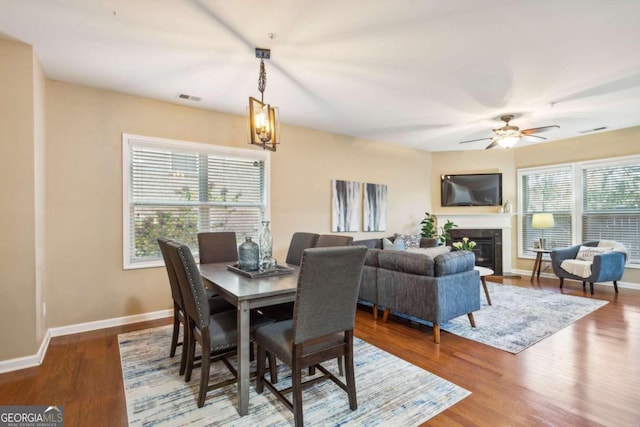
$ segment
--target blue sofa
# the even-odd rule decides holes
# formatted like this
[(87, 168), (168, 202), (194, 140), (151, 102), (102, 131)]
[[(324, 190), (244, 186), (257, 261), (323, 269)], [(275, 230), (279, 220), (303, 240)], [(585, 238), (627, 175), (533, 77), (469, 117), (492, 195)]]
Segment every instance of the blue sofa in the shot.
[(467, 314), (473, 328), (475, 325), (472, 313), (480, 309), (480, 296), (479, 273), (474, 270), (475, 258), (474, 253), (467, 251), (455, 251), (441, 254), (433, 258), (428, 255), (401, 251), (373, 249), (368, 250), (363, 271), (359, 296), (361, 300), (367, 301), (373, 304), (376, 319), (378, 306), (385, 308), (383, 321), (387, 321), (390, 310), (433, 323), (434, 342), (440, 343), (440, 324), (459, 316)]

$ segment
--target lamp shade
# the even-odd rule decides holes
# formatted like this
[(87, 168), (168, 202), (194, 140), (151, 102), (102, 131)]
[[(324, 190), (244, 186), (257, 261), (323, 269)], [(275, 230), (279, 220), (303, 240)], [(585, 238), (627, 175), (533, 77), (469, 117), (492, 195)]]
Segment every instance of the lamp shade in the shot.
[(553, 214), (549, 213), (537, 213), (533, 215), (531, 224), (532, 228), (539, 229), (553, 228), (555, 225)]

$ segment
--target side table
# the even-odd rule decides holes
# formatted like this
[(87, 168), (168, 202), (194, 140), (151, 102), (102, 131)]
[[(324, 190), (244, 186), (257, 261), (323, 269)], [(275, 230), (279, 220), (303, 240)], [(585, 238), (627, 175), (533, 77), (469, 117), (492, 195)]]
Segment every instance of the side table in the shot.
[(474, 270), (478, 271), (480, 275), (481, 284), (482, 284), (487, 301), (488, 305), (492, 305), (491, 301), (486, 282), (486, 276), (489, 276), (494, 274), (493, 270), (489, 268), (478, 266), (474, 266)]
[(544, 254), (549, 254), (553, 251), (552, 250), (546, 249), (531, 249), (532, 251), (536, 253), (536, 257), (532, 271), (531, 277), (530, 281), (533, 282), (535, 275), (539, 279), (542, 260)]

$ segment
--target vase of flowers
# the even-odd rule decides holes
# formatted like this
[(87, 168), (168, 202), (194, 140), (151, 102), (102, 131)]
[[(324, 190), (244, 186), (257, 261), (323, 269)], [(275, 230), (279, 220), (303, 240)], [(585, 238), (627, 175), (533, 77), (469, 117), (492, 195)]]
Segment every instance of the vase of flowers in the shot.
[(464, 237), (461, 241), (452, 243), (452, 246), (458, 250), (467, 250), (472, 251), (476, 246), (476, 242), (472, 241), (470, 241), (468, 237)]

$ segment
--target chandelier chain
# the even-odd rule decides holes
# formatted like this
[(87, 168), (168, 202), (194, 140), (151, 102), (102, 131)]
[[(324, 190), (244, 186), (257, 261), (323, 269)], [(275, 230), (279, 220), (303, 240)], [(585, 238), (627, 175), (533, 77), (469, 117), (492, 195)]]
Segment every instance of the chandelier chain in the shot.
[(260, 69), (258, 81), (258, 88), (261, 94), (261, 102), (264, 102), (264, 91), (266, 88), (266, 72), (264, 64), (264, 62), (261, 58), (260, 65)]

